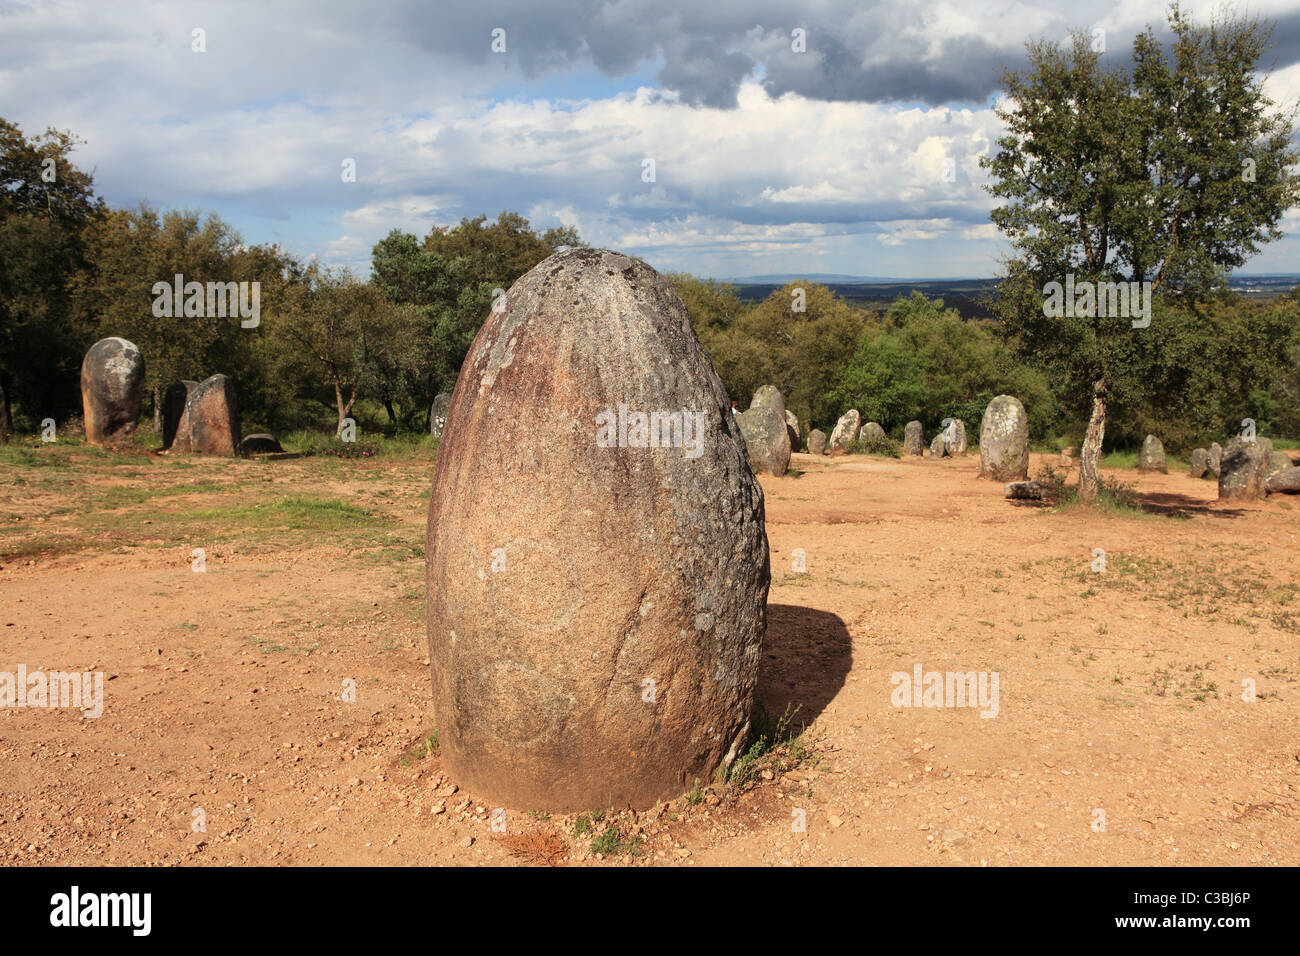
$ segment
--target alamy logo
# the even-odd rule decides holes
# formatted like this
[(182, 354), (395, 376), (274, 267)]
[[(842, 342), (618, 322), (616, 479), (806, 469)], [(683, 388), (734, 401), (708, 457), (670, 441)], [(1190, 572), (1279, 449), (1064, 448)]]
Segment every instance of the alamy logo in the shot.
[(891, 702), (894, 707), (924, 707), (928, 708), (961, 707), (980, 708), (982, 718), (996, 717), (998, 713), (999, 672), (923, 672), (922, 664), (916, 663), (912, 673), (896, 672), (891, 676)]
[(595, 416), (597, 446), (604, 448), (682, 448), (686, 458), (696, 459), (704, 452), (702, 443), (706, 413), (698, 411), (629, 411), (627, 404), (619, 404), (616, 411), (608, 408)]
[(1041, 290), (1044, 296), (1043, 315), (1053, 318), (1070, 317), (1087, 317), (1132, 318), (1134, 328), (1146, 328), (1150, 325), (1152, 286), (1150, 281), (1126, 283), (1084, 281), (1076, 283), (1074, 273), (1068, 273), (1064, 284), (1054, 281), (1046, 283)]
[(156, 318), (195, 318), (204, 317), (213, 318), (240, 317), (242, 328), (256, 328), (260, 323), (260, 281), (234, 281), (201, 283), (197, 281), (185, 282), (183, 274), (177, 273), (172, 284), (162, 281), (156, 282), (150, 290), (154, 297), (152, 312)]
[(51, 898), (50, 926), (57, 927), (129, 927), (137, 937), (150, 935), (151, 929), (151, 893), (81, 893), (78, 886), (73, 885), (69, 893), (56, 893)]
[(98, 719), (103, 713), (103, 686), (104, 676), (102, 672), (46, 672), (38, 670), (29, 674), (25, 664), (19, 664), (16, 673), (0, 671), (0, 708), (69, 708), (82, 709), (84, 718)]

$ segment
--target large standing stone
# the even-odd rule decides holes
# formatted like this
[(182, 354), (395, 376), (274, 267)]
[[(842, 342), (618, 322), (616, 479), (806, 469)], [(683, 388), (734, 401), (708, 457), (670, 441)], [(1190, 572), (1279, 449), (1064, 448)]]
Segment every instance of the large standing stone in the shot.
[(1190, 458), (1189, 471), (1189, 476), (1193, 478), (1204, 478), (1209, 470), (1208, 465), (1208, 453), (1207, 449), (1201, 448), (1197, 448), (1192, 451)]
[(1167, 472), (1164, 450), (1162, 443), (1155, 435), (1148, 434), (1143, 443), (1139, 457), (1138, 468), (1139, 472)]
[(690, 326), (685, 308), (669, 283), (641, 261), (600, 249), (572, 249), (550, 256), (517, 281), (480, 329), (460, 372), (434, 474), (426, 546), (433, 703), (446, 770), (468, 790), (497, 805), (573, 810), (615, 806), (645, 807), (680, 794), (740, 754), (746, 742), (763, 640), (770, 575), (762, 492), (746, 461), (745, 445), (725, 391)]
[(815, 429), (810, 432), (809, 437), (808, 450), (811, 455), (825, 455), (827, 446), (827, 436), (820, 429)]
[(792, 452), (797, 452), (801, 450), (802, 444), (800, 434), (798, 418), (794, 413), (787, 409), (785, 413), (788, 434)]
[(848, 410), (838, 421), (829, 439), (828, 449), (831, 453), (842, 450), (856, 440), (859, 431), (860, 417), (856, 410)]
[(1207, 468), (1210, 474), (1216, 479), (1221, 476), (1221, 462), (1223, 450), (1221, 445), (1216, 442), (1212, 443), (1207, 453)]
[(1268, 479), (1266, 486), (1268, 493), (1284, 492), (1293, 494), (1300, 493), (1300, 467), (1294, 466), (1276, 473)]
[(980, 462), (979, 476), (1003, 482), (1018, 482), (1027, 478), (1029, 465), (1029, 433), (1026, 413), (1022, 403), (1016, 397), (1004, 394), (994, 398), (986, 408), (981, 420), (979, 444)]
[(788, 469), (791, 453), (789, 431), (783, 415), (773, 408), (761, 405), (752, 407), (736, 417), (746, 446), (749, 464), (754, 473), (767, 473), (777, 477), (783, 476)]
[(913, 456), (923, 456), (924, 451), (923, 428), (921, 422), (913, 420), (905, 425), (904, 442), (904, 453)]
[(234, 381), (222, 374), (209, 377), (190, 392), (185, 414), (188, 419), (189, 451), (199, 454), (232, 457), (237, 454), (241, 443), (241, 429)]
[(189, 395), (199, 383), (188, 380), (181, 380), (170, 384), (164, 391), (163, 406), (163, 448), (189, 452), (189, 430), (186, 412)]
[(449, 393), (439, 393), (432, 403), (430, 415), (430, 431), (433, 438), (441, 438), (444, 430), (450, 404), (451, 397)]
[(886, 437), (883, 427), (876, 422), (872, 421), (863, 426), (860, 436), (861, 440), (869, 440), (877, 442), (884, 441)]
[(135, 429), (141, 405), (146, 364), (138, 348), (126, 339), (114, 337), (100, 340), (89, 349), (84, 358), (80, 378), (86, 440), (94, 445), (130, 437)]
[(1257, 437), (1254, 441), (1247, 442), (1234, 436), (1223, 450), (1219, 479), (1219, 500), (1251, 500), (1264, 497), (1267, 491), (1266, 480), (1268, 465), (1273, 450), (1270, 439)]

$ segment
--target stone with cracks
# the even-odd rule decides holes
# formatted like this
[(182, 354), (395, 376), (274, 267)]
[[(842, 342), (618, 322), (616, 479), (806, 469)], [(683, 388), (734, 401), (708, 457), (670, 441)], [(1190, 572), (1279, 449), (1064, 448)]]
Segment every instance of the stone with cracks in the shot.
[(904, 440), (904, 453), (913, 456), (923, 456), (924, 452), (923, 427), (920, 421), (910, 421), (905, 427)]
[(1202, 478), (1206, 476), (1209, 471), (1208, 464), (1208, 450), (1203, 448), (1196, 448), (1191, 452), (1189, 467), (1189, 476), (1193, 478)]
[(680, 795), (741, 754), (749, 736), (770, 577), (762, 492), (748, 465), (745, 446), (725, 390), (705, 355), (673, 286), (645, 263), (604, 249), (572, 249), (550, 256), (517, 281), (479, 331), (460, 371), (434, 472), (426, 546), (432, 700), (446, 772), (488, 805), (570, 811), (610, 806), (643, 808)]
[(1154, 435), (1148, 434), (1144, 441), (1139, 455), (1138, 468), (1139, 472), (1167, 472), (1164, 449), (1161, 440)]
[(827, 437), (825, 433), (818, 429), (814, 429), (809, 433), (808, 452), (813, 455), (825, 455), (827, 446)]
[(241, 432), (237, 398), (233, 381), (222, 373), (210, 377), (195, 387), (190, 393), (185, 414), (188, 421), (189, 451), (197, 454), (230, 457), (237, 455), (241, 442)]
[(859, 431), (860, 417), (856, 410), (848, 410), (838, 421), (830, 437), (827, 450), (832, 453), (842, 450), (856, 440)]
[(1238, 437), (1233, 437), (1223, 449), (1219, 479), (1219, 500), (1252, 500), (1264, 497), (1267, 492), (1266, 481), (1269, 460), (1273, 452), (1271, 439), (1257, 437), (1254, 441), (1247, 442)]
[(1029, 433), (1026, 413), (1022, 403), (1016, 397), (1004, 394), (994, 398), (986, 408), (981, 420), (979, 445), (980, 461), (979, 475), (1003, 482), (1016, 482), (1027, 478), (1029, 466)]
[(125, 339), (114, 337), (97, 341), (84, 356), (80, 376), (86, 441), (92, 444), (102, 444), (129, 438), (134, 432), (141, 407), (145, 369), (143, 356), (135, 345)]

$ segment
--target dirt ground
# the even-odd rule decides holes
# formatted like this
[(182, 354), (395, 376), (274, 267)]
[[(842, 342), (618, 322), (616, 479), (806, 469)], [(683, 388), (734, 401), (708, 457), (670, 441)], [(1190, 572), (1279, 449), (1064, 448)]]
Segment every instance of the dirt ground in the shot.
[[(552, 816), (519, 808), (496, 809), (442, 777), (433, 732), (423, 621), (423, 528), (431, 466), (427, 460), (170, 461), (158, 456), (112, 457), (77, 449), (0, 461), (0, 669), (104, 671), (105, 705), (98, 720), (69, 709), (0, 708), (0, 860), (10, 865), (63, 864), (1061, 865), (1300, 864), (1300, 640), (1300, 498), (1220, 507), (1214, 483), (1176, 474), (1109, 473), (1136, 486), (1147, 515), (1108, 515), (1004, 500), (1001, 484), (977, 479), (977, 456), (942, 461), (794, 456), (798, 475), (763, 479), (774, 574), (760, 696), (766, 711), (808, 725), (797, 746), (757, 763), (750, 783), (712, 786), (647, 812)], [(998, 673), (998, 713), (986, 719), (978, 708), (894, 706), (892, 674), (922, 671)]]

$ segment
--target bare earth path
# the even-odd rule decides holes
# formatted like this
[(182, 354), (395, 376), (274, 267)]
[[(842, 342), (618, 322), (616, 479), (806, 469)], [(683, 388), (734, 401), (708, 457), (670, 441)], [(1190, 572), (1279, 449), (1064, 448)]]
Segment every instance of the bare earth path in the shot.
[[(951, 461), (794, 457), (802, 475), (763, 480), (773, 564), (769, 636), (759, 694), (771, 715), (796, 707), (812, 756), (745, 787), (715, 787), (649, 812), (582, 821), (506, 807), (492, 830), (493, 808), (452, 787), (423, 743), (433, 729), (423, 628), (423, 519), (431, 466), (425, 460), (187, 462), (69, 453), (58, 468), (0, 462), (0, 670), (103, 670), (106, 679), (103, 717), (50, 709), (0, 709), (0, 863), (31, 864), (515, 864), (1300, 864), (1300, 601), (1300, 499), (1220, 508), (1211, 481), (1123, 472), (1158, 516), (1116, 517), (1004, 501), (999, 484), (977, 480), (975, 457)], [(891, 674), (923, 671), (998, 672), (998, 715), (985, 719), (977, 708), (893, 707)], [(618, 838), (592, 848), (592, 835), (614, 825)], [(206, 572), (193, 572), (194, 548), (205, 549)], [(1094, 572), (1094, 549), (1105, 550), (1106, 570)], [(1245, 679), (1255, 681), (1255, 700), (1242, 700)]]

